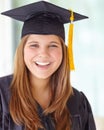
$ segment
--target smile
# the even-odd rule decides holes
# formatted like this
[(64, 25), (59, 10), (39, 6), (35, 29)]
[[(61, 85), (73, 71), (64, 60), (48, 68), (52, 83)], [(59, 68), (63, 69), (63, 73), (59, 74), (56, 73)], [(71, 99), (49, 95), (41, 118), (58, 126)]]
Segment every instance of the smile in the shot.
[(42, 62), (36, 61), (35, 63), (37, 64), (35, 65), (46, 66), (50, 64), (50, 62)]

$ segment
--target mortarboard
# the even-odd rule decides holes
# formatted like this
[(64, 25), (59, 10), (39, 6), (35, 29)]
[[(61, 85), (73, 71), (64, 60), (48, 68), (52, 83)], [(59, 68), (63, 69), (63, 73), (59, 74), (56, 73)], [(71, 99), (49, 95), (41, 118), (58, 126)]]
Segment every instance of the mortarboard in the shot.
[[(54, 34), (60, 36), (65, 42), (65, 37), (64, 24), (66, 23), (73, 23), (71, 22), (79, 20), (84, 19), (89, 17), (82, 15), (75, 12), (69, 11), (69, 10), (58, 6), (48, 2), (44, 1), (40, 1), (38, 2), (37, 2), (22, 6), (5, 12), (1, 13), (2, 14), (10, 17), (17, 20), (24, 22), (22, 30), (21, 37), (22, 37), (28, 34)], [(72, 42), (72, 38), (73, 24), (71, 24), (70, 29), (71, 27), (71, 34), (69, 31), (69, 43)], [(72, 53), (72, 45), (69, 45), (69, 54)], [(72, 59), (71, 60), (72, 62)], [(73, 70), (73, 67), (72, 68)]]

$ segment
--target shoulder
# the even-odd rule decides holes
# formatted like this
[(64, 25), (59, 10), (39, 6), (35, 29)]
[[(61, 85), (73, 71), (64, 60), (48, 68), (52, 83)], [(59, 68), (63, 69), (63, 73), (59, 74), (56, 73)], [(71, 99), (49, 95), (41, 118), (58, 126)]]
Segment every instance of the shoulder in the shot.
[(68, 103), (68, 108), (72, 116), (72, 117), (76, 118), (76, 117), (80, 120), (80, 124), (83, 124), (81, 125), (83, 130), (96, 130), (95, 125), (95, 124), (92, 111), (91, 106), (86, 96), (82, 91), (78, 91), (77, 89), (73, 88), (73, 95), (69, 98)]
[(13, 76), (11, 75), (7, 75), (9, 76), (1, 77), (0, 80), (0, 130), (2, 129), (3, 130), (8, 130), (6, 129), (11, 130), (22, 130), (22, 126), (20, 124), (20, 126), (15, 124), (12, 119), (10, 115), (9, 108), (10, 93), (10, 86)]
[(8, 109), (8, 104), (10, 97), (10, 86), (12, 79), (12, 75), (7, 75), (9, 76), (1, 77), (0, 80), (0, 103), (2, 107), (3, 109), (4, 107), (5, 112), (7, 107)]
[(12, 78), (14, 76), (11, 75), (7, 75), (9, 76), (0, 77), (0, 91), (4, 91), (9, 88), (10, 84), (11, 84)]
[(78, 113), (82, 114), (80, 115), (84, 114), (86, 113), (84, 112), (89, 113), (91, 112), (92, 114), (91, 106), (86, 96), (83, 92), (78, 90), (74, 88), (73, 89), (73, 95), (69, 98), (68, 103), (68, 107), (72, 115)]
[(10, 84), (10, 83), (12, 79), (13, 75), (9, 75), (1, 77), (0, 78), (0, 85), (5, 84)]
[[(81, 93), (81, 92), (74, 88), (73, 89), (73, 93), (70, 97), (68, 101), (68, 104), (67, 104), (70, 111), (72, 115), (73, 115), (79, 112), (79, 108), (83, 99), (83, 97)], [(73, 108), (74, 108), (74, 109), (73, 110)]]
[(6, 93), (9, 89), (12, 79), (13, 76), (11, 75), (7, 75), (9, 76), (0, 77), (0, 96), (2, 93)]

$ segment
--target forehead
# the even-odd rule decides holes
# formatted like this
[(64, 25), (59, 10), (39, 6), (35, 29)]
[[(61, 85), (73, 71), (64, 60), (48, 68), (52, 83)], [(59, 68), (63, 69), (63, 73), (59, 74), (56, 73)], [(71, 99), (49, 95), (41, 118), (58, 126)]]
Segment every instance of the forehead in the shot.
[(36, 34), (33, 34), (29, 35), (29, 36), (27, 40), (28, 41), (33, 41), (31, 40), (38, 41), (45, 41), (43, 40), (48, 41), (56, 41), (61, 42), (60, 37), (56, 35), (44, 35)]

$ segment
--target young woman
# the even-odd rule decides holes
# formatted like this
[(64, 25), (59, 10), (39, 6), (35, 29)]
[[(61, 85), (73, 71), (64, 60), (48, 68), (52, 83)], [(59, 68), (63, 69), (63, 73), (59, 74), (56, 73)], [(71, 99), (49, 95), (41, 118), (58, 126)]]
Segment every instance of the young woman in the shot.
[[(0, 78), (0, 130), (96, 130), (94, 121), (93, 116), (90, 105), (87, 99), (83, 93), (77, 90), (71, 86), (70, 81), (69, 59), (67, 47), (64, 42), (65, 38), (63, 23), (70, 21), (68, 19), (70, 12), (67, 10), (47, 2), (42, 1), (35, 3), (18, 8), (2, 13), (4, 14), (25, 22), (22, 31), (22, 35), (21, 42), (18, 47), (16, 52), (14, 66), (14, 71), (12, 75), (7, 76)], [(79, 20), (85, 18), (84, 16), (78, 15)], [(67, 18), (64, 17), (68, 16)]]

